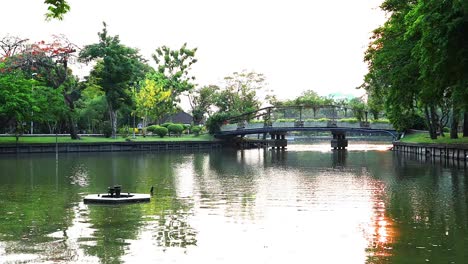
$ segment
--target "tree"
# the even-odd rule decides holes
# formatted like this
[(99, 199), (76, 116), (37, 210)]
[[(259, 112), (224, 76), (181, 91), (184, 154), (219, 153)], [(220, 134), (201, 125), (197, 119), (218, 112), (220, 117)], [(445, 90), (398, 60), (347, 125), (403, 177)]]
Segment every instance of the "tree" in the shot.
[(162, 73), (168, 80), (166, 83), (166, 90), (171, 90), (171, 100), (174, 105), (180, 101), (179, 97), (182, 93), (193, 90), (194, 86), (193, 82), (195, 78), (189, 74), (192, 65), (197, 62), (195, 55), (197, 48), (191, 49), (187, 49), (187, 43), (184, 43), (180, 49), (176, 50), (172, 50), (166, 46), (158, 47), (152, 57), (157, 65), (158, 72)]
[(354, 117), (359, 121), (364, 121), (362, 120), (366, 117), (367, 119), (367, 116), (365, 116), (366, 112), (366, 106), (364, 102), (360, 99), (358, 98), (354, 98), (349, 101), (349, 105), (350, 107), (353, 111)]
[(46, 20), (55, 19), (61, 20), (63, 19), (63, 15), (70, 11), (70, 7), (66, 0), (44, 0), (44, 4), (48, 5), (48, 11), (45, 16), (46, 16)]
[(366, 76), (363, 87), (374, 96), (384, 98), (387, 115), (394, 126), (406, 129), (407, 120), (423, 113), (432, 139), (437, 138), (437, 131), (443, 132), (442, 128), (447, 121), (450, 113), (453, 119), (451, 136), (456, 137), (456, 128), (461, 111), (466, 109), (467, 100), (460, 99), (465, 98), (468, 77), (466, 36), (468, 28), (466, 14), (468, 5), (464, 1), (450, 0), (446, 1), (428, 0), (416, 0), (412, 1), (398, 0), (387, 0), (382, 3), (381, 8), (391, 14), (387, 22), (381, 27), (375, 30), (370, 44), (366, 52), (365, 59), (369, 65), (369, 72)]
[(98, 60), (97, 65), (91, 73), (99, 80), (99, 84), (104, 92), (106, 97), (112, 130), (112, 137), (115, 138), (117, 131), (117, 112), (122, 106), (131, 104), (130, 84), (135, 82), (143, 77), (147, 68), (143, 61), (139, 55), (137, 50), (126, 46), (120, 43), (119, 36), (108, 36), (107, 27), (104, 22), (103, 31), (98, 33), (99, 39), (98, 43), (85, 46), (81, 51), (79, 55), (81, 61), (85, 62), (89, 62), (94, 60)]
[(225, 77), (225, 87), (216, 94), (215, 100), (215, 104), (219, 109), (220, 112), (228, 112), (234, 115), (256, 110), (260, 107), (261, 103), (257, 95), (257, 91), (262, 90), (265, 86), (265, 78), (263, 74), (244, 71), (240, 72), (235, 72), (230, 76)]
[(308, 107), (312, 107), (314, 119), (316, 116), (316, 112), (319, 106), (323, 105), (325, 104), (324, 99), (315, 92), (316, 91), (310, 90), (308, 90), (303, 92), (300, 96), (295, 99), (295, 104), (298, 105), (302, 105)]
[(189, 94), (189, 100), (192, 110), (192, 114), (194, 122), (197, 125), (201, 123), (206, 114), (210, 117), (210, 109), (212, 105), (213, 105), (215, 101), (213, 95), (216, 94), (220, 87), (213, 85), (208, 85), (210, 86), (205, 86)]
[[(11, 72), (4, 72), (0, 73), (0, 117), (3, 125), (14, 124), (14, 130), (17, 138), (24, 132), (26, 121), (51, 122), (55, 122), (60, 113), (64, 112), (64, 106), (60, 91), (45, 87), (38, 81), (30, 78), (26, 78), (22, 72), (18, 70)], [(4, 68), (0, 64), (0, 70)]]
[(141, 83), (139, 91), (135, 94), (136, 113), (143, 118), (143, 127), (146, 128), (148, 123), (149, 115), (154, 116), (157, 121), (160, 117), (161, 118), (168, 106), (169, 101), (170, 103), (171, 90), (166, 90), (166, 85), (167, 79), (160, 73), (154, 73), (150, 74), (147, 74), (145, 79)]
[(3, 52), (3, 56), (2, 61), (6, 64), (5, 71), (12, 71), (21, 70), (25, 76), (33, 76), (45, 85), (53, 89), (61, 91), (65, 103), (68, 107), (67, 120), (71, 138), (74, 139), (79, 139), (74, 118), (74, 103), (79, 97), (79, 92), (77, 89), (77, 78), (71, 75), (71, 71), (68, 67), (69, 62), (76, 50), (76, 45), (72, 44), (64, 35), (54, 36), (53, 42), (48, 42), (42, 41), (30, 44), (26, 42), (27, 40), (16, 37), (9, 37), (3, 38), (1, 45)]

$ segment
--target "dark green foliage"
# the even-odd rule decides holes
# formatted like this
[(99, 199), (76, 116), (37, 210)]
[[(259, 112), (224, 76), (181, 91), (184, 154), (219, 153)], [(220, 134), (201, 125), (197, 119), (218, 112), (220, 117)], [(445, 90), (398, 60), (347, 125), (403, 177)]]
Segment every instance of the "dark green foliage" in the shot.
[(102, 124), (102, 131), (103, 135), (107, 138), (110, 138), (112, 135), (112, 131), (111, 122), (109, 121), (104, 121)]
[(219, 87), (214, 85), (208, 85), (210, 86), (205, 86), (189, 94), (190, 101), (192, 108), (192, 112), (193, 120), (196, 125), (200, 124), (203, 120), (206, 114), (211, 114), (210, 108), (215, 102), (216, 96), (213, 96), (219, 91)]
[(160, 126), (156, 125), (152, 125), (147, 128), (148, 131), (153, 133), (154, 134), (155, 134), (162, 138), (168, 134), (168, 129), (165, 127)]
[(202, 129), (200, 126), (193, 126), (191, 130), (194, 135), (197, 136), (199, 135)]
[(103, 31), (98, 33), (99, 39), (99, 43), (88, 45), (81, 50), (79, 56), (81, 61), (86, 62), (97, 60), (98, 62), (91, 73), (91, 76), (97, 80), (97, 84), (101, 87), (105, 94), (109, 112), (112, 129), (112, 136), (115, 137), (117, 126), (117, 111), (125, 105), (132, 104), (130, 88), (130, 83), (134, 83), (143, 78), (148, 68), (143, 62), (137, 50), (126, 46), (120, 43), (119, 36), (109, 36), (107, 30), (106, 24), (104, 23)]
[(230, 113), (226, 112), (219, 112), (214, 114), (207, 120), (206, 125), (207, 129), (210, 134), (214, 134), (218, 132), (220, 132), (221, 125), (229, 118), (232, 116)]
[(46, 14), (46, 18), (47, 20), (54, 19), (63, 20), (63, 15), (70, 11), (70, 7), (66, 0), (44, 0), (44, 3), (48, 5), (48, 11)]
[[(468, 110), (468, 59), (468, 47), (466, 40), (466, 36), (468, 32), (467, 7), (466, 1), (450, 0), (445, 1), (435, 0), (417, 0), (413, 1), (397, 0), (385, 0), (380, 7), (389, 14), (389, 19), (384, 25), (376, 29), (365, 55), (365, 59), (369, 65), (369, 72), (366, 76), (363, 86), (367, 91), (369, 96), (369, 104), (371, 113), (377, 113), (384, 101), (385, 112), (395, 128), (402, 130), (410, 128), (428, 127), (432, 139), (437, 138), (437, 132), (442, 133), (448, 115), (452, 114), (451, 136), (456, 137), (457, 124), (462, 112)], [(426, 125), (422, 124), (419, 119), (412, 119), (416, 117), (421, 117), (423, 112)]]
[(167, 128), (169, 132), (174, 134), (179, 135), (184, 131), (184, 126), (181, 124), (172, 124), (167, 127)]
[(120, 128), (119, 129), (118, 131), (121, 136), (125, 138), (126, 138), (130, 135), (131, 131), (130, 127), (127, 125), (125, 126), (124, 126)]
[(163, 127), (166, 127), (167, 129), (168, 126), (174, 124), (170, 122), (167, 122), (160, 125)]

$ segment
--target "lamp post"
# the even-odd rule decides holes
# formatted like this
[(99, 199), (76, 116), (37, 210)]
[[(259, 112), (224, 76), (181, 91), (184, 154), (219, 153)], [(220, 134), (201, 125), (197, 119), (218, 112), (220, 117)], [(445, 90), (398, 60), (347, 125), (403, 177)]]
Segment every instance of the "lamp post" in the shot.
[[(30, 134), (32, 135), (34, 131), (33, 113), (33, 111), (31, 108), (31, 119)], [(34, 81), (32, 84), (31, 92), (35, 91), (34, 90)], [(32, 73), (32, 77), (34, 80), (34, 76), (38, 75), (36, 74), (38, 73)]]
[[(135, 110), (133, 114), (133, 126), (132, 128), (133, 134), (132, 138), (134, 139), (136, 138), (135, 133), (135, 121), (136, 109)], [(133, 89), (133, 96), (135, 99), (136, 95), (136, 87), (134, 84)], [(136, 106), (134, 107), (136, 108)], [(136, 102), (135, 103), (136, 105)]]

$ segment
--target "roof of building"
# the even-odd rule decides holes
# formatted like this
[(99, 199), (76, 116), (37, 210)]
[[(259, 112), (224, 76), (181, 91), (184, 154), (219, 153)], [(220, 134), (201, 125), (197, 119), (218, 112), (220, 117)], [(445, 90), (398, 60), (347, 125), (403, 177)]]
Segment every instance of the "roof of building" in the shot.
[(167, 115), (165, 116), (161, 119), (161, 123), (171, 122), (172, 123), (191, 124), (193, 123), (193, 117), (189, 114), (185, 112), (182, 111), (171, 115)]

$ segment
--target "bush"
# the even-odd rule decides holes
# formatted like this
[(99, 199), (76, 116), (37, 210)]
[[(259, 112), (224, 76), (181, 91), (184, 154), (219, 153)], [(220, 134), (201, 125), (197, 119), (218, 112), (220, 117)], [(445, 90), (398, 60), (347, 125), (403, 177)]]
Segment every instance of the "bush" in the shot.
[(152, 125), (152, 126), (147, 127), (147, 131), (152, 132), (152, 133), (157, 135), (162, 138), (168, 134), (168, 129), (164, 127), (156, 125)]
[(191, 131), (192, 131), (192, 133), (196, 136), (198, 136), (200, 133), (202, 129), (202, 128), (198, 126), (194, 126)]
[(280, 123), (285, 122), (294, 122), (297, 120), (295, 119), (277, 119), (276, 122), (282, 122)]
[(319, 118), (317, 119), (306, 119), (305, 122), (327, 122), (331, 120), (328, 118)]
[(110, 121), (104, 121), (102, 125), (102, 132), (106, 138), (110, 138), (112, 135), (112, 127)]
[(231, 117), (231, 114), (226, 112), (218, 112), (209, 117), (207, 121), (206, 122), (206, 126), (210, 134), (214, 134), (221, 131), (220, 130), (221, 126), (223, 123), (224, 122)]
[(343, 118), (341, 119), (336, 120), (339, 122), (353, 123), (357, 123), (360, 122), (358, 118)]
[(179, 135), (183, 132), (184, 128), (184, 126), (180, 124), (172, 124), (167, 127), (167, 128), (170, 133), (175, 133), (173, 134)]
[(171, 125), (174, 123), (168, 122), (161, 124), (160, 126), (167, 128), (169, 128), (167, 127)]
[(391, 122), (388, 119), (384, 118), (380, 119), (375, 119), (371, 120), (371, 123), (376, 124), (388, 124)]
[(265, 121), (260, 119), (260, 120), (257, 119), (253, 119), (248, 122), (254, 124), (257, 123), (264, 123)]
[(129, 136), (131, 131), (130, 130), (129, 126), (127, 125), (124, 126), (118, 129), (118, 132), (122, 137), (127, 138)]

